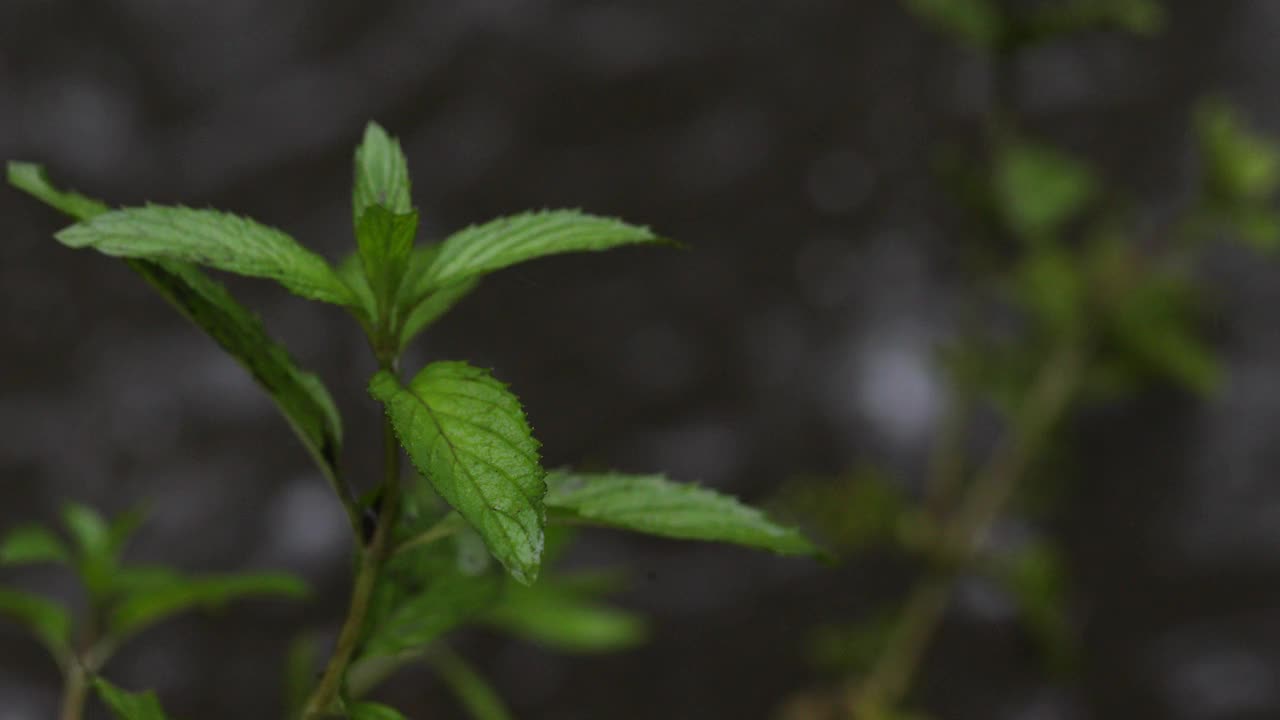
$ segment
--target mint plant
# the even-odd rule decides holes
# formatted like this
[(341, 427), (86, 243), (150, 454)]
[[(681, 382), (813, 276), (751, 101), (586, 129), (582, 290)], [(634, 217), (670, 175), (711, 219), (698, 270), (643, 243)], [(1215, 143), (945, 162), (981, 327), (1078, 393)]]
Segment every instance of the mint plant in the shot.
[[(1048, 486), (1063, 479), (1071, 421), (1087, 408), (1119, 403), (1157, 385), (1205, 395), (1220, 385), (1222, 372), (1204, 333), (1205, 288), (1195, 269), (1214, 241), (1236, 242), (1257, 253), (1280, 249), (1280, 145), (1250, 129), (1239, 113), (1219, 101), (1204, 102), (1194, 117), (1199, 166), (1189, 201), (1152, 225), (1141, 221), (1131, 204), (1096, 168), (1030, 131), (1007, 84), (1010, 66), (1022, 51), (1087, 32), (1110, 31), (1149, 34), (1159, 29), (1164, 13), (1153, 0), (1079, 0), (1025, 5), (987, 0), (904, 0), (904, 6), (931, 27), (987, 58), (994, 87), (981, 142), (945, 155), (944, 175), (965, 215), (956, 240), (966, 261), (955, 332), (939, 357), (948, 399), (927, 476), (917, 483), (898, 482), (868, 465), (833, 481), (797, 483), (779, 501), (811, 524), (842, 555), (888, 546), (906, 556), (919, 573), (915, 585), (900, 602), (862, 618), (830, 621), (813, 633), (813, 658), (839, 676), (834, 686), (801, 695), (789, 707), (784, 717), (900, 720), (930, 717), (918, 709), (911, 691), (959, 582), (976, 579), (1004, 593), (1019, 614), (1019, 624), (1041, 650), (1047, 674), (1063, 678), (1076, 662), (1065, 561), (1041, 523)], [(994, 542), (995, 531), (1010, 518), (1018, 518), (1023, 540)], [(976, 442), (974, 427), (995, 418), (1000, 432), (994, 442)], [(900, 490), (914, 484), (920, 493)]]
[(63, 523), (72, 543), (40, 525), (28, 525), (12, 529), (0, 543), (0, 566), (8, 567), (51, 563), (72, 569), (79, 578), (85, 597), (83, 614), (75, 621), (71, 610), (59, 602), (12, 588), (0, 587), (0, 613), (25, 625), (51, 654), (63, 676), (62, 720), (80, 718), (91, 683), (96, 686), (110, 705), (117, 703), (110, 698), (122, 696), (98, 675), (116, 650), (142, 631), (175, 614), (194, 608), (215, 609), (241, 597), (265, 595), (300, 598), (307, 594), (306, 586), (294, 577), (279, 573), (253, 573), (189, 576), (164, 567), (128, 565), (121, 560), (124, 547), (141, 520), (137, 513), (124, 514), (109, 523), (92, 509), (72, 503), (63, 510)]
[[(355, 549), (355, 573), (347, 615), (318, 678), (305, 645), (294, 654), (290, 715), (301, 718), (348, 717), (366, 720), (401, 717), (398, 711), (365, 699), (385, 677), (405, 664), (421, 661), (433, 666), (477, 718), (508, 717), (499, 700), (475, 671), (440, 641), (441, 635), (468, 622), (481, 623), (567, 650), (605, 650), (637, 642), (644, 630), (638, 620), (598, 602), (615, 585), (598, 576), (544, 573), (550, 555), (568, 539), (560, 525), (612, 527), (675, 538), (726, 542), (785, 554), (814, 555), (818, 551), (802, 535), (725, 495), (658, 477), (543, 470), (536, 441), (518, 398), (489, 371), (456, 361), (434, 362), (404, 378), (399, 362), (407, 345), (474, 288), (485, 274), (549, 254), (667, 243), (648, 229), (575, 211), (529, 212), (466, 228), (437, 243), (416, 243), (419, 217), (412, 204), (407, 163), (398, 141), (371, 122), (356, 153), (352, 205), (356, 252), (335, 267), (279, 230), (224, 212), (152, 205), (114, 209), (80, 194), (57, 190), (37, 165), (9, 163), (9, 182), (79, 221), (54, 236), (64, 244), (122, 258), (163, 296), (246, 368), (277, 404), (346, 510)], [(369, 393), (384, 409), (382, 471), (372, 491), (358, 495), (341, 469), (342, 419), (321, 379), (300, 369), (257, 319), (201, 267), (275, 281), (299, 297), (341, 306), (362, 326), (379, 368), (368, 384)], [(121, 692), (96, 676), (99, 662), (81, 664), (107, 705), (122, 719), (163, 717), (155, 698)], [(18, 613), (21, 619), (44, 634), (38, 614)], [(416, 471), (406, 480), (401, 465), (402, 449)]]

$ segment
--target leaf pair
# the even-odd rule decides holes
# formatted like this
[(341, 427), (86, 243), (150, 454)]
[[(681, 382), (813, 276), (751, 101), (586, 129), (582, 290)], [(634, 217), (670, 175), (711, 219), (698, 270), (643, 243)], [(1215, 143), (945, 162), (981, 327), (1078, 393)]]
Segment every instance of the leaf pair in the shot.
[(362, 312), (369, 317), (376, 346), (387, 352), (399, 352), (413, 336), (471, 290), (481, 276), (502, 268), (547, 255), (580, 251), (597, 251), (630, 244), (660, 243), (660, 239), (646, 228), (572, 211), (549, 211), (517, 215), (466, 228), (444, 240), (440, 245), (413, 249), (419, 222), (418, 213), (412, 208), (411, 185), (407, 161), (400, 144), (375, 123), (370, 123), (355, 154), (355, 174), (352, 205), (357, 242), (360, 278), (353, 271), (355, 263), (348, 261), (340, 273), (355, 290)]
[[(63, 523), (74, 544), (70, 546), (48, 529), (34, 525), (21, 526), (10, 531), (0, 542), (0, 567), (48, 563), (70, 565), (76, 571), (93, 602), (105, 603), (115, 594), (119, 568), (119, 553), (136, 524), (136, 518), (127, 515), (110, 524), (89, 508), (72, 504), (63, 511)], [(74, 625), (70, 612), (61, 604), (36, 595), (0, 587), (0, 614), (7, 615), (33, 632), (56, 660), (64, 667), (71, 661)]]
[[(70, 546), (49, 530), (36, 526), (24, 526), (11, 531), (0, 543), (0, 565), (51, 563), (67, 565), (75, 569), (89, 596), (90, 608), (100, 624), (90, 652), (96, 655), (114, 648), (140, 631), (179, 612), (197, 608), (215, 609), (236, 598), (265, 595), (301, 598), (308, 590), (294, 577), (278, 573), (256, 573), (189, 577), (165, 568), (123, 565), (120, 556), (125, 543), (139, 522), (137, 514), (126, 514), (109, 523), (88, 507), (70, 504), (63, 513), (63, 522), (73, 542)], [(58, 603), (20, 591), (0, 588), (0, 612), (22, 623), (38, 637), (65, 670), (73, 664), (73, 622), (69, 610)], [(107, 658), (95, 655), (92, 661), (98, 664)]]
[(760, 512), (707, 489), (673, 483), (655, 476), (553, 474), (544, 481), (537, 448), (517, 398), (486, 372), (457, 362), (437, 362), (426, 367), (405, 386), (388, 373), (379, 373), (371, 383), (371, 393), (384, 404), (397, 434), (417, 468), (453, 508), (477, 530), (494, 556), (521, 582), (528, 585), (536, 579), (542, 555), (547, 508), (559, 511), (564, 518), (675, 538), (719, 541), (793, 554), (813, 554), (817, 550), (796, 531), (774, 525)]

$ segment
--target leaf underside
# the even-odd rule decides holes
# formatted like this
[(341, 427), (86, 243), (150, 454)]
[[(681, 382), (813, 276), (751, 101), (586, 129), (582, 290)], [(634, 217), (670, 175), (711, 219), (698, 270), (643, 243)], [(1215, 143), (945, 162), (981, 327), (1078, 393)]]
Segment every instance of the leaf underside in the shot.
[(108, 255), (144, 260), (188, 262), (242, 275), (276, 280), (289, 290), (306, 298), (350, 306), (355, 300), (351, 291), (322, 257), (304, 248), (285, 233), (231, 213), (174, 206), (148, 205), (109, 211), (72, 225), (54, 235), (60, 242), (74, 248), (90, 247)]
[(570, 252), (600, 251), (631, 244), (655, 244), (667, 242), (645, 227), (630, 225), (617, 219), (595, 216), (572, 210), (554, 210), (517, 214), (466, 228), (450, 236), (442, 243), (428, 271), (415, 279), (414, 290), (418, 297), (432, 290), (449, 286), (502, 268), (539, 257)]
[[(342, 435), (341, 421), (331, 396), (317, 377), (298, 368), (284, 348), (270, 338), (256, 315), (233, 299), (223, 286), (189, 263), (131, 259), (125, 261), (172, 305), (210, 336), (253, 375), (254, 379), (266, 390), (321, 468), (336, 487)], [(51, 184), (40, 166), (24, 163), (9, 163), (8, 180), (15, 186), (76, 219), (90, 220), (110, 211), (105, 204), (73, 192), (60, 191)]]

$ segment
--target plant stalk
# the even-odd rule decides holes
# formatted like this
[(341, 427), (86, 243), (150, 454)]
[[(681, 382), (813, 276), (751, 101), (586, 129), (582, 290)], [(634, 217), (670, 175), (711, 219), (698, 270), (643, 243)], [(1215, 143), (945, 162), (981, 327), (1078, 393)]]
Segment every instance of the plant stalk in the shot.
[(358, 570), (347, 615), (341, 630), (333, 653), (318, 683), (308, 699), (302, 714), (303, 720), (318, 720), (328, 716), (342, 689), (347, 670), (361, 639), (371, 599), (381, 570), (391, 553), (393, 536), (400, 505), (400, 450), (389, 418), (384, 418), (384, 477), (382, 487), (382, 503), (372, 538), (361, 551)]
[(1005, 441), (999, 446), (971, 484), (957, 513), (944, 529), (937, 548), (938, 560), (912, 591), (888, 645), (864, 681), (847, 692), (846, 706), (855, 718), (876, 717), (877, 713), (897, 706), (909, 690), (928, 645), (942, 619), (959, 573), (970, 563), (1053, 428), (1069, 408), (1078, 387), (1085, 364), (1082, 342), (1066, 341), (1040, 369)]
[(65, 673), (59, 718), (61, 720), (81, 720), (89, 686), (88, 679), (85, 671), (78, 661), (73, 660), (67, 664)]

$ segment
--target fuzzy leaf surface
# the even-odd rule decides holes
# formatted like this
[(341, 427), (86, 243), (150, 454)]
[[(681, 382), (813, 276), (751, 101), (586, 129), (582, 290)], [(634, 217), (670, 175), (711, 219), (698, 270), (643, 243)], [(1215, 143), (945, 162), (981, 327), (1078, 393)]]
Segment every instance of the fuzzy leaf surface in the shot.
[(820, 555), (821, 551), (797, 530), (775, 524), (761, 511), (743, 504), (734, 498), (697, 485), (674, 483), (659, 475), (589, 474), (554, 472), (547, 476), (548, 492), (545, 505), (553, 511), (574, 520), (672, 538), (724, 542), (791, 555)]
[(584, 251), (601, 251), (625, 245), (661, 243), (665, 241), (645, 227), (631, 225), (616, 219), (595, 216), (572, 210), (530, 212), (506, 217), (463, 229), (444, 240), (428, 271), (415, 280), (415, 289), (418, 296), (435, 289), (445, 287), (515, 264), (547, 255)]
[(417, 212), (396, 213), (381, 205), (375, 204), (365, 209), (357, 222), (357, 234), (358, 250), (365, 276), (382, 312), (389, 312), (402, 278), (407, 269), (418, 226), (418, 216)]
[(544, 542), (545, 511), (542, 500), (546, 491), (536, 443), (517, 398), (487, 372), (460, 362), (438, 362), (427, 366), (405, 386), (392, 374), (380, 371), (370, 382), (371, 394), (383, 404), (401, 443), (419, 471), (430, 481), (435, 490), (479, 532), (487, 547), (518, 581), (529, 584), (536, 580)]
[(246, 276), (274, 279), (291, 291), (306, 298), (344, 305), (355, 304), (354, 294), (322, 257), (304, 248), (285, 233), (240, 216), (213, 210), (149, 205), (108, 211), (71, 226), (54, 235), (61, 243), (74, 248), (90, 247), (108, 255), (145, 260), (188, 262)]
[(355, 154), (355, 174), (353, 186), (353, 219), (358, 222), (368, 208), (379, 204), (394, 213), (401, 214), (411, 212), (411, 189), (407, 163), (399, 141), (391, 136), (377, 123), (371, 122), (367, 125), (362, 141)]

